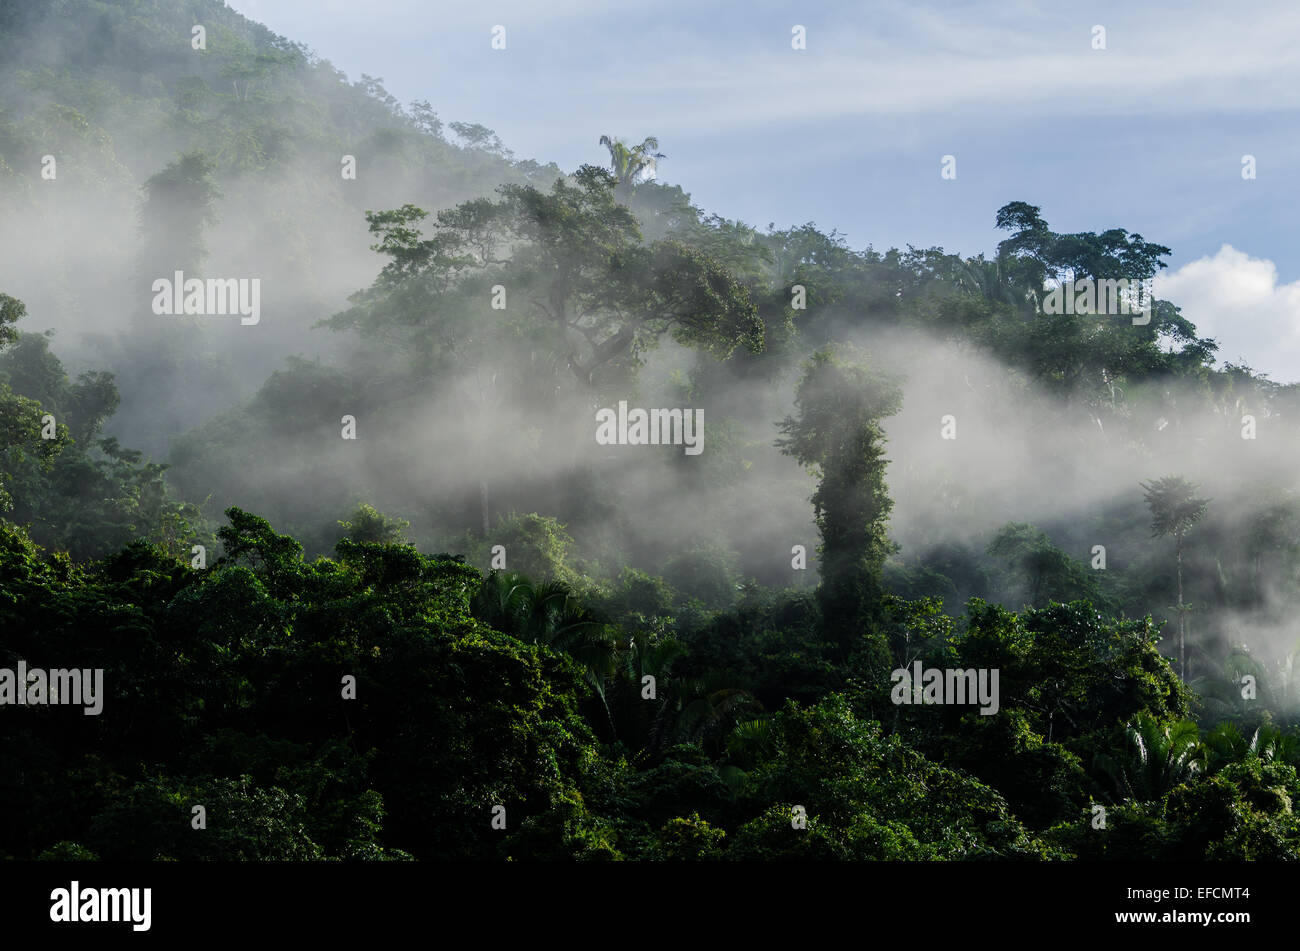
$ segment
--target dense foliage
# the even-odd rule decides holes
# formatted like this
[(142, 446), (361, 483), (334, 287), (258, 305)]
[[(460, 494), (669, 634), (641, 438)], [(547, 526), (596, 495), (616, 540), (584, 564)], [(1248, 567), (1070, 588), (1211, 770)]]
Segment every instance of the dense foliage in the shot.
[[(1022, 200), (995, 212), (1007, 236), (991, 259), (927, 250), (856, 250), (812, 225), (763, 231), (701, 211), (681, 188), (648, 178), (660, 143), (601, 137), (611, 168), (560, 169), (515, 158), (485, 126), (454, 122), (455, 146), (428, 102), (401, 107), (369, 76), (352, 85), (326, 61), (209, 0), (192, 4), (209, 28), (210, 50), (188, 57), (191, 14), (159, 0), (0, 1), (0, 213), (72, 234), (88, 209), (136, 229), (125, 251), (103, 234), (30, 249), (42, 309), (85, 318), (60, 277), (93, 260), (84, 292), (128, 327), (93, 339), (94, 369), (65, 355), (61, 338), (20, 328), (31, 303), (0, 292), (0, 667), (103, 669), (103, 710), (0, 704), (0, 857), (139, 859), (1264, 859), (1300, 857), (1300, 683), (1288, 621), (1300, 603), (1300, 498), (1293, 470), (1242, 455), (1238, 427), (1246, 414), (1277, 443), (1296, 443), (1300, 390), (1215, 359), (1216, 346), (1162, 299), (1144, 324), (1094, 312), (1042, 313), (1046, 279), (1153, 277), (1171, 251), (1120, 228), (1062, 235)], [(148, 322), (149, 280), (213, 262), (263, 274), (278, 312), (257, 337), (219, 337), (196, 321)], [(954, 374), (972, 395), (958, 422), (990, 454), (978, 464), (929, 465), (906, 436), (907, 382), (943, 348), (997, 366), (997, 386)], [(592, 444), (593, 411), (626, 402), (707, 408), (705, 452), (620, 452)], [(1064, 429), (1122, 473), (1115, 492), (1086, 494), (1053, 449), (1015, 458), (995, 419), (1016, 416), (1036, 436)], [(923, 669), (997, 671), (997, 707), (899, 702), (893, 671)], [(977, 470), (1031, 466), (1060, 497), (1046, 515), (993, 495)], [(1155, 467), (1192, 456), (1235, 459), (1207, 485)], [(241, 260), (219, 224), (276, 238)], [(327, 276), (345, 261), (365, 276), (336, 296)], [(60, 156), (60, 188), (39, 186), (43, 155)], [(339, 154), (370, 163), (354, 183), (338, 176)], [(909, 501), (906, 547), (889, 519)], [(1011, 507), (1013, 516), (990, 528), (977, 516)]]

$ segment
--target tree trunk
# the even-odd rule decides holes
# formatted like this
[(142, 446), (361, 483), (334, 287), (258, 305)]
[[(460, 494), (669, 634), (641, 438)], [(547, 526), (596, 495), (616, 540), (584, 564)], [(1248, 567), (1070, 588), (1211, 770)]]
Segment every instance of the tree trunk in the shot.
[[(480, 471), (479, 488), (481, 515), (483, 531), (485, 538), (490, 531), (489, 510), (489, 500), (487, 480), (488, 468), (487, 453), (484, 443), (484, 418), (486, 414), (486, 399), (479, 365), (474, 366), (477, 401), (475, 408), (477, 419), (476, 435), (477, 441), (477, 460)], [(494, 375), (491, 386), (496, 384)]]
[(1187, 670), (1185, 652), (1185, 614), (1183, 606), (1183, 592), (1181, 566), (1181, 535), (1177, 535), (1176, 540), (1178, 599), (1178, 607), (1180, 626), (1180, 664), (1183, 681), (1187, 682)]

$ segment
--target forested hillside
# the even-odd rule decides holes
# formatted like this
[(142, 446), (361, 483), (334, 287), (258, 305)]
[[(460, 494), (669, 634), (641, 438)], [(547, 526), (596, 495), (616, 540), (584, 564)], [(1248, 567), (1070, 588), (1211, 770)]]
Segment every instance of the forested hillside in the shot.
[[(828, 224), (760, 228), (696, 206), (687, 190), (648, 173), (671, 147), (640, 129), (591, 129), (592, 162), (571, 170), (514, 155), (477, 116), (444, 123), (431, 102), (400, 104), (370, 75), (353, 82), (326, 60), (211, 0), (0, 0), (0, 858), (268, 860), (1300, 859), (1299, 791), (1300, 388), (1227, 362), (1170, 299), (1119, 317), (1092, 300), (1049, 304), (1052, 282), (1151, 281), (1173, 251), (1108, 219), (1081, 233), (1057, 232), (1035, 195), (1010, 195), (988, 214), (1005, 239), (972, 258), (934, 248), (853, 248)], [(172, 278), (258, 283), (258, 311), (207, 313)], [(99, 711), (68, 706), (67, 687), (3, 676), (22, 670), (102, 670)], [(934, 690), (923, 671), (971, 673), (966, 702)]]

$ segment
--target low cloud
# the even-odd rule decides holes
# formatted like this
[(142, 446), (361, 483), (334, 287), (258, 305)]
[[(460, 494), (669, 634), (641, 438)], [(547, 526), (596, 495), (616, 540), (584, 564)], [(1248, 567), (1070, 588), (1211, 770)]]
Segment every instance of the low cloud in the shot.
[(1156, 280), (1155, 293), (1161, 298), (1173, 301), (1196, 327), (1201, 335), (1216, 338), (1222, 347), (1219, 357), (1232, 363), (1244, 362), (1278, 382), (1300, 381), (1300, 279), (1286, 284), (1279, 279), (1277, 267), (1271, 260), (1253, 257), (1225, 243), (1214, 255), (1202, 257), (1163, 275)]

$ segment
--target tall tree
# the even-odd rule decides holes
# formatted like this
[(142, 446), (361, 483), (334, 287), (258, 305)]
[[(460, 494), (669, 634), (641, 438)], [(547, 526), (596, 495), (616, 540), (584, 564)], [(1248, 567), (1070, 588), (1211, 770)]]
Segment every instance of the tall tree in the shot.
[(1065, 234), (1053, 233), (1039, 213), (1039, 207), (1018, 201), (1006, 204), (997, 212), (996, 227), (1014, 233), (998, 245), (998, 262), (1005, 266), (1018, 266), (1035, 287), (1041, 287), (1044, 279), (1072, 272), (1076, 278), (1117, 278), (1149, 279), (1167, 264), (1159, 259), (1172, 253), (1170, 248), (1148, 242), (1139, 234), (1130, 234), (1124, 229), (1110, 229), (1100, 233), (1088, 232)]
[(216, 220), (215, 203), (222, 193), (212, 177), (216, 167), (215, 162), (200, 150), (194, 150), (183, 154), (145, 182), (143, 200), (140, 206), (140, 221), (144, 242), (144, 250), (140, 265), (146, 288), (158, 277), (171, 278), (174, 270), (189, 272), (186, 276), (196, 276), (207, 256), (207, 248), (203, 238), (204, 229)]
[(1012, 572), (1021, 579), (1028, 604), (1039, 608), (1044, 600), (1071, 601), (1085, 598), (1101, 609), (1106, 600), (1099, 587), (1084, 565), (1053, 545), (1047, 534), (1031, 524), (1010, 522), (1001, 527), (986, 550), (988, 554), (1005, 560)]
[[(501, 186), (502, 201), (474, 200), (437, 214), (434, 236), (425, 238), (420, 226), (428, 213), (410, 204), (398, 210), (367, 214), (371, 232), (381, 239), (373, 248), (391, 258), (372, 287), (351, 297), (354, 307), (324, 322), (333, 328), (357, 328), (373, 336), (389, 335), (417, 349), (423, 369), (479, 367), (513, 372), (503, 340), (524, 339), (522, 351), (556, 358), (554, 365), (590, 388), (609, 372), (632, 367), (665, 336), (724, 358), (740, 347), (761, 350), (764, 325), (745, 289), (719, 261), (673, 239), (644, 244), (633, 215), (614, 200), (615, 177), (601, 169), (584, 165), (568, 181), (558, 178), (549, 194), (530, 186)], [(497, 285), (509, 291), (509, 310), (489, 305)], [(515, 318), (521, 311), (529, 322), (522, 330)]]
[(1150, 482), (1142, 483), (1147, 503), (1152, 513), (1152, 537), (1174, 536), (1175, 541), (1177, 569), (1180, 673), (1187, 680), (1187, 669), (1185, 649), (1186, 621), (1185, 617), (1187, 609), (1183, 600), (1182, 557), (1183, 539), (1187, 531), (1205, 516), (1209, 499), (1194, 497), (1198, 485), (1180, 477), (1169, 476)]
[[(42, 439), (44, 409), (39, 401), (14, 392), (0, 374), (0, 513), (9, 512), (13, 506), (13, 498), (6, 489), (6, 485), (12, 482), (14, 469), (23, 462), (26, 453), (34, 450), (43, 467), (48, 470), (54, 457), (69, 442), (67, 425), (59, 425), (56, 439)], [(0, 350), (18, 341), (20, 334), (13, 325), (27, 314), (23, 301), (0, 292)]]
[(896, 377), (872, 370), (852, 345), (831, 345), (814, 353), (796, 391), (797, 417), (787, 417), (780, 425), (783, 436), (776, 445), (813, 471), (820, 481), (812, 500), (821, 538), (821, 584), (818, 595), (826, 628), (846, 652), (865, 627), (877, 627), (882, 615), (881, 573), (885, 559), (894, 549), (886, 530), (892, 503), (885, 485), (884, 435), (879, 421), (901, 409), (901, 391)]

